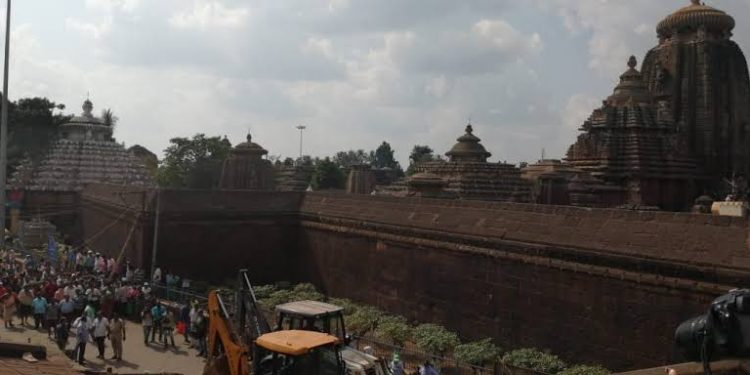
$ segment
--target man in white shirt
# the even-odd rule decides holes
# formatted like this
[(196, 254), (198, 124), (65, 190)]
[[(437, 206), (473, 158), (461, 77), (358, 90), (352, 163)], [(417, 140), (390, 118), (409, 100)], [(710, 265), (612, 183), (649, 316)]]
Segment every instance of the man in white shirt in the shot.
[(102, 316), (101, 312), (98, 312), (95, 319), (93, 323), (93, 332), (94, 340), (97, 345), (98, 350), (98, 354), (97, 358), (104, 359), (105, 347), (105, 341), (108, 331), (109, 322), (107, 318)]

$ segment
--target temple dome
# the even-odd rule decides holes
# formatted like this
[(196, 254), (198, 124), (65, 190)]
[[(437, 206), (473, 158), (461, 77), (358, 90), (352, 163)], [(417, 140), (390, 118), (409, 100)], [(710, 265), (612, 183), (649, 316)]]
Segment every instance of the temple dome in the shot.
[(697, 31), (701, 26), (705, 27), (706, 31), (717, 33), (731, 32), (735, 26), (735, 20), (725, 12), (703, 4), (698, 0), (691, 0), (691, 5), (682, 8), (667, 17), (658, 24), (657, 29), (658, 36), (670, 37), (674, 32), (678, 32), (686, 30), (691, 31)]
[(234, 153), (251, 154), (261, 156), (268, 154), (268, 151), (263, 148), (263, 147), (256, 143), (252, 142), (252, 137), (249, 133), (246, 138), (246, 142), (241, 143), (236, 146), (233, 151)]
[(104, 121), (96, 117), (92, 114), (93, 108), (93, 103), (87, 98), (82, 105), (83, 112), (81, 115), (72, 117), (69, 121), (62, 125), (58, 128), (61, 138), (72, 141), (93, 140), (97, 140), (102, 141), (111, 139), (113, 131), (112, 127), (105, 124)]
[(451, 150), (446, 153), (452, 162), (486, 162), (491, 155), (480, 143), (481, 139), (473, 135), (473, 128), (471, 124), (468, 124), (465, 129), (465, 134), (457, 139), (458, 143), (453, 146)]
[(96, 117), (92, 114), (93, 108), (93, 103), (88, 99), (86, 99), (82, 106), (83, 113), (81, 115), (72, 117), (67, 124), (81, 124), (100, 125), (104, 125), (104, 123), (101, 119)]

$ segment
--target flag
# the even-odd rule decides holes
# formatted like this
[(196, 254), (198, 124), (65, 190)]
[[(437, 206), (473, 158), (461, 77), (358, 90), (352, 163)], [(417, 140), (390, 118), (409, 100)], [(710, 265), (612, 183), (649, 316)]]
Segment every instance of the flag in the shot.
[(52, 235), (53, 234), (49, 234), (48, 237), (48, 258), (51, 263), (55, 264), (57, 263), (58, 251), (57, 244)]

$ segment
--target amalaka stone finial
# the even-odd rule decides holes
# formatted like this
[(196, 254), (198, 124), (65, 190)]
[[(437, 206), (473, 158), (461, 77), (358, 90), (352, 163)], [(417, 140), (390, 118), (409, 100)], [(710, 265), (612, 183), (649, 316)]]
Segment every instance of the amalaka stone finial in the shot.
[(627, 65), (630, 67), (628, 68), (634, 69), (637, 65), (637, 60), (635, 56), (631, 55), (629, 59)]
[(471, 124), (467, 124), (466, 129), (465, 127), (465, 132), (468, 134), (472, 134), (473, 132), (473, 128)]
[(247, 136), (246, 137), (247, 142), (250, 143), (251, 143), (252, 137), (250, 133), (248, 132)]
[(92, 112), (93, 108), (93, 105), (91, 101), (87, 98), (84, 102), (82, 106), (83, 112), (84, 110), (84, 115), (90, 116)]
[(700, 2), (700, 0), (691, 0), (691, 3), (694, 5), (701, 5)]

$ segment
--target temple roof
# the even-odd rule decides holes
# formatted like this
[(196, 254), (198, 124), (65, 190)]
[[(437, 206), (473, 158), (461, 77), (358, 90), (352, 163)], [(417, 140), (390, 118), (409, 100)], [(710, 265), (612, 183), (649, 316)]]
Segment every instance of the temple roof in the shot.
[(92, 114), (93, 107), (93, 103), (87, 98), (84, 102), (82, 106), (83, 112), (80, 116), (75, 116), (64, 125), (73, 124), (81, 124), (100, 125), (104, 125), (103, 121)]
[(652, 97), (649, 91), (641, 73), (636, 69), (637, 61), (635, 57), (631, 56), (628, 61), (628, 70), (620, 76), (620, 82), (614, 90), (613, 94), (607, 100), (607, 104), (612, 105), (637, 104), (648, 103), (652, 103)]
[(248, 133), (246, 138), (246, 142), (240, 143), (233, 149), (232, 153), (237, 154), (244, 154), (262, 156), (268, 154), (268, 151), (261, 146), (256, 143), (252, 142), (252, 136)]
[(79, 141), (88, 139), (104, 141), (110, 139), (112, 135), (112, 127), (105, 124), (101, 119), (96, 117), (92, 113), (93, 103), (87, 98), (82, 105), (83, 113), (70, 119), (67, 123), (60, 125), (59, 130), (61, 138), (75, 141)]
[(446, 154), (450, 159), (450, 161), (461, 162), (461, 161), (478, 162), (485, 162), (491, 155), (480, 143), (481, 139), (473, 135), (473, 128), (471, 124), (468, 124), (465, 129), (465, 134), (457, 139), (458, 142)]
[(687, 31), (696, 31), (702, 26), (708, 31), (716, 33), (730, 32), (735, 26), (735, 20), (725, 12), (703, 4), (698, 0), (691, 0), (691, 5), (682, 8), (667, 17), (658, 24), (657, 29), (657, 33), (661, 36), (669, 36), (676, 32)]
[(29, 160), (24, 160), (10, 179), (10, 183), (13, 187), (29, 190), (54, 191), (80, 191), (86, 184), (97, 183), (149, 187), (155, 186), (155, 181), (141, 161), (112, 139), (112, 127), (106, 125), (92, 114), (93, 104), (87, 99), (83, 104), (83, 114), (75, 117), (59, 127), (60, 137), (51, 146), (42, 160), (36, 163)]

